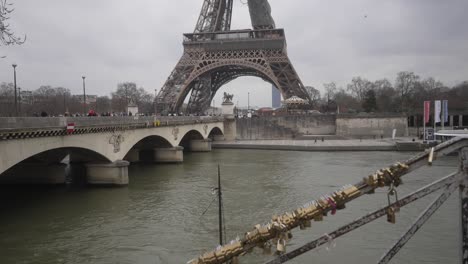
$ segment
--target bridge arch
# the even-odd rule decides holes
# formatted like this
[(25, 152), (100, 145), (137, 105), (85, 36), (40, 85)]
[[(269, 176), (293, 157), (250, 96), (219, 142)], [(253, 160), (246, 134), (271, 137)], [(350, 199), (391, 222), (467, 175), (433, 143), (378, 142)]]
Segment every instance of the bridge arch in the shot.
[(65, 183), (66, 169), (65, 159), (68, 158), (69, 163), (108, 163), (112, 161), (102, 154), (90, 149), (78, 147), (61, 147), (51, 149), (26, 157), (0, 172), (0, 183), (17, 184), (21, 183), (38, 184), (46, 183), (49, 184), (53, 183), (60, 184)]
[[(44, 160), (48, 159), (53, 160), (58, 160), (60, 156), (62, 159), (69, 153), (75, 154), (75, 158), (82, 159), (87, 156), (95, 158), (100, 161), (113, 161), (112, 157), (106, 151), (105, 145), (100, 147), (93, 145), (92, 141), (84, 140), (64, 140), (51, 137), (47, 138), (42, 138), (19, 140), (6, 141), (2, 142), (2, 148), (12, 150), (7, 153), (9, 154), (0, 158), (0, 175), (4, 172), (18, 164), (29, 159), (40, 158)], [(30, 143), (34, 140), (34, 144)]]
[(102, 154), (90, 149), (85, 148), (81, 147), (61, 147), (47, 150), (33, 155), (25, 158), (17, 163), (15, 166), (22, 163), (26, 162), (31, 163), (59, 163), (63, 161), (66, 157), (66, 156), (70, 155), (70, 160), (78, 162), (108, 162), (112, 161)]
[(167, 139), (160, 135), (151, 135), (144, 137), (136, 143), (130, 143), (126, 149), (130, 147), (126, 152), (123, 152), (123, 160), (131, 161), (136, 157), (133, 155), (137, 155), (137, 160), (145, 162), (150, 162), (153, 158), (154, 149), (159, 148), (169, 148), (173, 147), (172, 143)]
[(218, 136), (219, 137), (223, 137), (224, 139), (224, 134), (222, 130), (218, 127), (213, 127), (208, 136), (208, 138), (213, 139), (211, 140), (216, 140)]
[(181, 146), (185, 148), (186, 149), (188, 149), (190, 145), (190, 141), (195, 140), (202, 140), (206, 139), (200, 131), (196, 130), (191, 130), (184, 134), (179, 143), (179, 146)]

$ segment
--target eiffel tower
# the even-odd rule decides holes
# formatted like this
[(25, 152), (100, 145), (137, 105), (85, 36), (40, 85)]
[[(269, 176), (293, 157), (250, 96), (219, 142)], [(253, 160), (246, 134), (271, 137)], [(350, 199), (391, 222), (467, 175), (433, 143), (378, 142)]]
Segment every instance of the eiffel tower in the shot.
[(285, 99), (295, 96), (311, 101), (287, 54), (287, 47), (284, 29), (277, 29), (271, 14), (271, 9), (267, 0), (248, 0), (248, 4), (253, 30), (231, 30), (231, 20), (234, 0), (204, 0), (202, 8), (194, 33), (184, 34), (184, 53), (157, 96), (155, 100), (156, 112), (163, 114), (180, 112), (186, 98), (190, 94), (190, 98), (185, 113), (202, 113), (209, 108), (212, 100), (217, 91), (225, 84), (241, 76), (256, 76), (270, 83), (279, 89)]

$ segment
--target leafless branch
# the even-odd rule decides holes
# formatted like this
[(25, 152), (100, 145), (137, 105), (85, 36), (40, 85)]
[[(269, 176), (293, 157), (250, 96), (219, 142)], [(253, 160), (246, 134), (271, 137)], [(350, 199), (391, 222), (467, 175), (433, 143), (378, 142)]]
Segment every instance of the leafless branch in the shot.
[(10, 18), (11, 13), (14, 11), (13, 4), (7, 2), (7, 0), (0, 0), (0, 45), (8, 46), (9, 45), (19, 45), (23, 44), (26, 40), (26, 34), (23, 38), (15, 35), (13, 31), (11, 30), (10, 25), (8, 21)]

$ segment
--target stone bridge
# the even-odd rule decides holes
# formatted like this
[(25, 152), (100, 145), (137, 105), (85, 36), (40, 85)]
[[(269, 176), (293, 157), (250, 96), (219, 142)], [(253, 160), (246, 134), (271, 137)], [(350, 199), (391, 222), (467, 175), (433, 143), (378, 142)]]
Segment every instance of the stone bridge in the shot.
[[(235, 121), (221, 117), (87, 117), (77, 118), (62, 117), (58, 118), (0, 118), (0, 183), (64, 183), (69, 174), (78, 174), (90, 184), (123, 185), (128, 184), (128, 167), (131, 162), (154, 162), (158, 163), (177, 162), (183, 162), (183, 151), (211, 151), (211, 142), (215, 140), (234, 139), (236, 134), (235, 127)], [(74, 171), (69, 172), (72, 166)]]

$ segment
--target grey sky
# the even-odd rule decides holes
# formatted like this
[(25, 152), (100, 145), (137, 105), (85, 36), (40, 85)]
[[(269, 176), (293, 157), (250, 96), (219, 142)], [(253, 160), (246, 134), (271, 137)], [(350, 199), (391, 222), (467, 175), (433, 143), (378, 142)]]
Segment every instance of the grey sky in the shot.
[[(81, 93), (81, 75), (87, 75), (87, 90), (89, 94), (109, 94), (119, 82), (132, 81), (150, 91), (159, 90), (182, 54), (182, 32), (192, 32), (202, 4), (202, 0), (82, 0), (78, 1), (64, 0), (10, 0), (17, 8), (12, 16), (11, 24), (18, 33), (27, 33), (27, 42), (21, 46), (0, 47), (0, 55), (6, 55), (7, 59), (0, 59), (0, 81), (12, 81), (12, 62), (18, 63), (18, 83), (23, 89), (31, 90), (43, 85), (62, 86), (70, 89), (74, 93)], [(367, 0), (270, 0), (277, 27), (286, 28), (289, 55), (304, 84), (322, 89), (323, 82), (335, 81), (342, 87), (354, 76), (359, 75), (373, 80), (386, 77), (393, 81), (398, 71), (405, 70), (413, 71), (424, 77), (432, 76), (449, 85), (468, 79), (468, 15), (468, 0), (389, 0), (385, 1)], [(217, 105), (224, 90), (234, 93), (240, 105), (247, 105), (247, 93), (250, 92), (251, 105), (270, 105), (270, 85), (259, 79), (245, 77), (226, 85), (216, 97)], [(233, 19), (233, 29), (250, 28), (250, 22), (247, 6), (236, 0)]]

